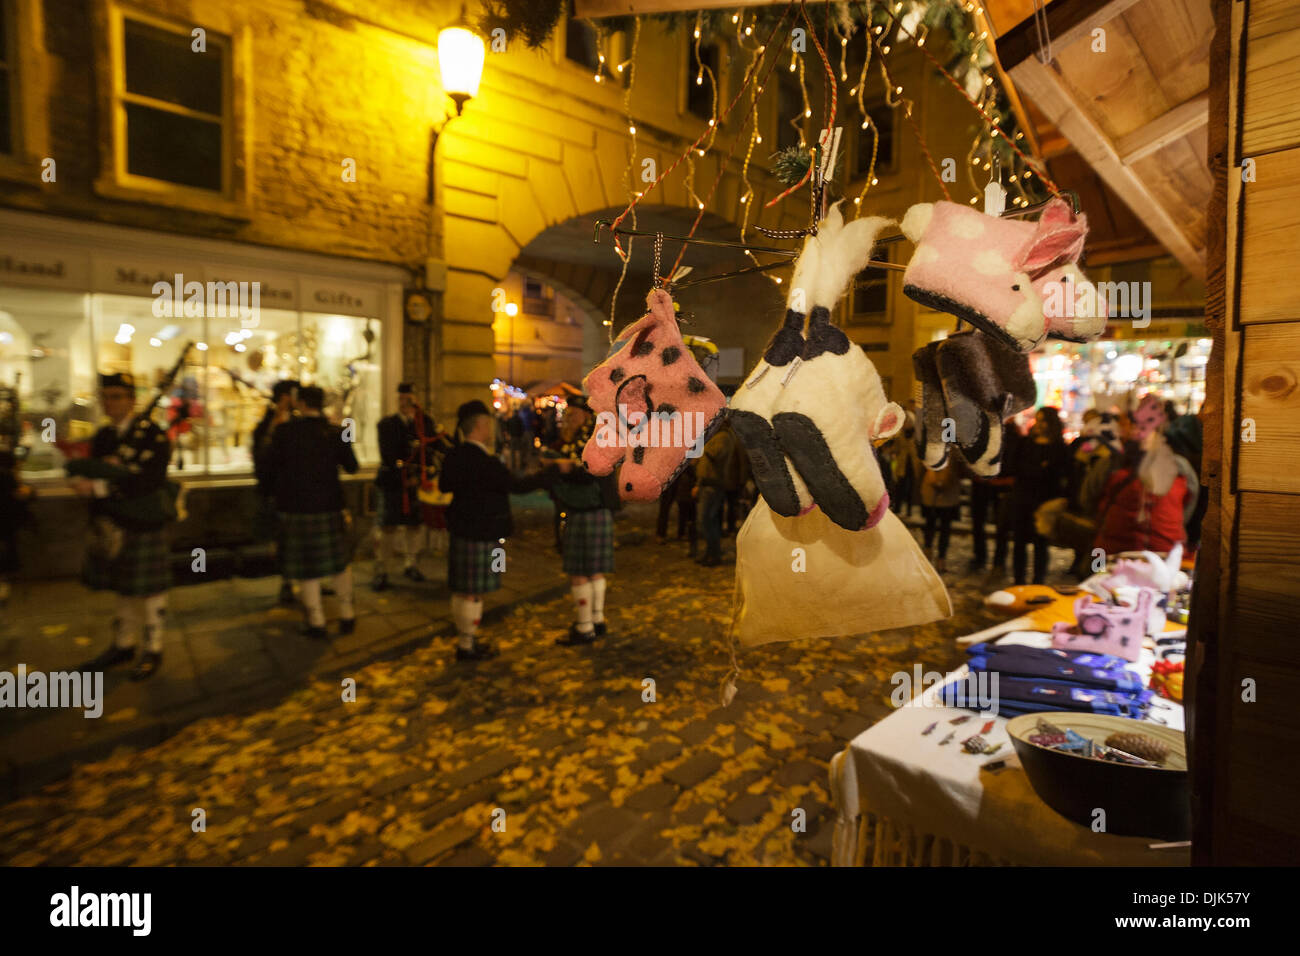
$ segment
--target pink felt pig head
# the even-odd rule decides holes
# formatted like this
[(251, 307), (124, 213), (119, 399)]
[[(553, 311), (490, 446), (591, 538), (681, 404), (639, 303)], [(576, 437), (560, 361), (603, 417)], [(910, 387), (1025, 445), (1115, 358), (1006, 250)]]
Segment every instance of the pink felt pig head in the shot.
[[(1086, 216), (1075, 215), (1067, 202), (1057, 199), (1048, 204), (1037, 223), (989, 216), (973, 208), (949, 202), (913, 205), (899, 226), (917, 245), (904, 276), (904, 294), (923, 304), (956, 315), (1014, 349), (1025, 353), (1038, 346), (1047, 335), (1080, 340), (1095, 336), (1104, 328), (1105, 310), (1075, 264), (1081, 254), (1087, 234)], [(1050, 284), (1070, 282), (1071, 304), (1052, 309), (1060, 316), (1048, 316), (1044, 296), (1052, 291)], [(1092, 294), (1076, 295), (1086, 285)]]

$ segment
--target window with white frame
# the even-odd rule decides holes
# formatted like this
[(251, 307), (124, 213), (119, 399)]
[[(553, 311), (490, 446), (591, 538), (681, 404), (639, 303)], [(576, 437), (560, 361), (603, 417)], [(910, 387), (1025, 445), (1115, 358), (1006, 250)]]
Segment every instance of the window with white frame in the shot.
[(239, 216), (247, 212), (246, 170), (251, 166), (243, 130), (248, 89), (237, 54), (247, 42), (247, 26), (230, 20), (229, 8), (213, 8), (209, 22), (199, 23), (159, 16), (119, 0), (97, 0), (97, 75), (104, 76), (99, 92), (104, 127), (101, 131), (101, 170), (95, 189), (109, 197)]

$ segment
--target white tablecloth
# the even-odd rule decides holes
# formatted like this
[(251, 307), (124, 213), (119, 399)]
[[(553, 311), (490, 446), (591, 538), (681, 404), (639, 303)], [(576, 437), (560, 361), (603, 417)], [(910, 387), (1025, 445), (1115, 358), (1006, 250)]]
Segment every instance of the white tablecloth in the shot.
[[(834, 865), (976, 865), (983, 864), (1188, 866), (1191, 848), (1150, 849), (1156, 839), (1096, 833), (1055, 813), (1032, 789), (1005, 730), (1006, 718), (997, 717), (985, 740), (1004, 745), (995, 755), (970, 755), (961, 748), (961, 741), (980, 731), (987, 719), (975, 712), (944, 707), (937, 700), (939, 687), (967, 671), (963, 667), (851, 741), (848, 747), (831, 761), (831, 787), (837, 810), (833, 859)], [(1153, 714), (1170, 726), (1183, 730), (1183, 710), (1180, 704), (1156, 698)], [(1001, 642), (1050, 647), (1050, 635), (1024, 632), (1006, 636)], [(1134, 669), (1146, 677), (1155, 658), (1148, 649)], [(1005, 757), (1008, 767), (995, 772), (981, 768)], [(965, 714), (972, 718), (955, 727), (949, 721)], [(921, 736), (926, 725), (939, 722), (929, 736)], [(953, 730), (958, 731), (947, 746), (938, 745)]]

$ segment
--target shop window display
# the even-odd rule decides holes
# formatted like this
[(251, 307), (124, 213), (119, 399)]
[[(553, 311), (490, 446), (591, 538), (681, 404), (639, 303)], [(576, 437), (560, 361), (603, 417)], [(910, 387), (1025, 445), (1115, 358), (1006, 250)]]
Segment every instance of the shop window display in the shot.
[[(61, 479), (65, 458), (76, 453), (72, 446), (89, 439), (101, 418), (96, 388), (97, 372), (130, 372), (136, 379), (142, 400), (152, 393), (153, 385), (176, 362), (187, 342), (196, 344), (154, 416), (173, 441), (172, 473), (183, 476), (246, 476), (252, 472), (251, 434), (264, 411), (275, 381), (291, 377), (326, 390), (326, 415), (338, 421), (353, 420), (357, 456), (363, 465), (379, 460), (375, 427), (382, 411), (381, 330), (379, 320), (290, 310), (260, 309), (255, 319), (241, 321), (240, 317), (176, 317), (155, 315), (155, 299), (141, 296), (74, 293), (0, 287), (0, 383), (17, 390), (24, 475), (27, 479)], [(55, 442), (43, 440), (52, 420)]]
[[(94, 394), (96, 368), (92, 356), (87, 294), (0, 287), (0, 384), (17, 390), (19, 409), (18, 440), (24, 460), (24, 474), (29, 478), (62, 477), (64, 456), (59, 446), (68, 441), (87, 440), (93, 433), (99, 415)], [(51, 426), (55, 443), (45, 441)]]

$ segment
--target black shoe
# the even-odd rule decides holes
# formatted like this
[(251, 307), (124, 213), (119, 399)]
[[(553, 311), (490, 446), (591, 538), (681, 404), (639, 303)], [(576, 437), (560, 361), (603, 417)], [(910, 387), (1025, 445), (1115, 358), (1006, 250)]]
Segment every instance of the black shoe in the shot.
[(113, 646), (103, 652), (83, 665), (79, 669), (87, 671), (99, 671), (106, 670), (120, 664), (129, 662), (135, 658), (136, 651), (135, 647), (121, 647)]
[(293, 605), (296, 601), (291, 582), (285, 580), (280, 587), (278, 599), (279, 604), (284, 605)]
[(711, 557), (706, 555), (706, 556), (697, 559), (696, 563), (704, 567), (714, 567), (719, 566), (723, 563), (721, 557)]
[(132, 681), (142, 681), (152, 676), (160, 667), (162, 657), (161, 652), (147, 651), (142, 654), (140, 660), (130, 674)]
[(456, 661), (475, 661), (489, 659), (497, 656), (497, 650), (488, 643), (475, 641), (473, 650), (466, 650), (462, 647), (458, 646), (456, 650)]
[(373, 591), (379, 592), (389, 589), (390, 584), (386, 573), (380, 573), (372, 580), (371, 587)]
[(422, 573), (417, 567), (412, 566), (404, 569), (404, 575), (410, 580), (416, 582), (422, 582), (426, 580), (425, 576)]
[(335, 596), (336, 592), (333, 588), (323, 585), (321, 586), (321, 592), (323, 596)]
[(345, 618), (339, 620), (339, 634), (342, 636), (354, 633), (356, 624), (355, 618)]
[(601, 638), (606, 636), (607, 632), (606, 621), (594, 622), (594, 632), (597, 638)]
[(595, 631), (587, 632), (583, 632), (579, 630), (577, 625), (573, 624), (570, 628), (567, 634), (563, 637), (557, 639), (556, 643), (563, 646), (577, 646), (590, 644), (595, 641), (597, 635)]
[(319, 627), (307, 626), (302, 629), (301, 633), (305, 636), (314, 639), (321, 640), (328, 639), (329, 635), (326, 627)]

